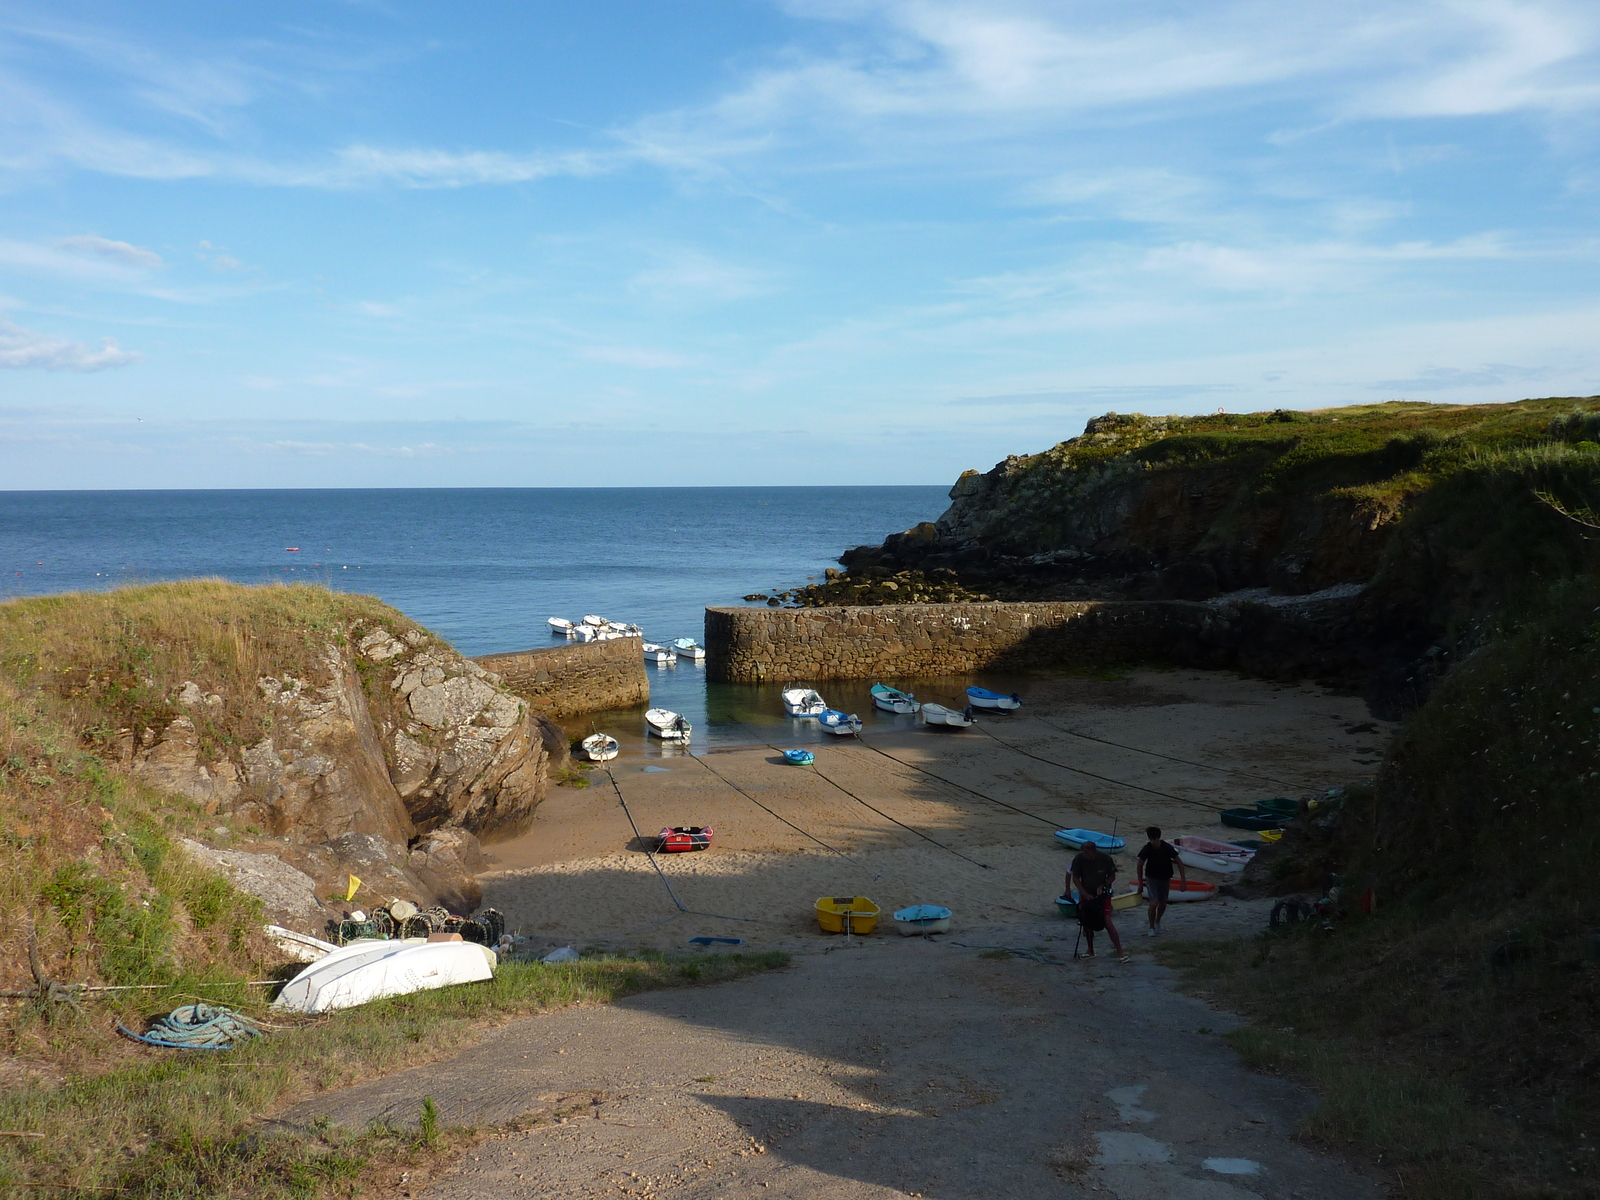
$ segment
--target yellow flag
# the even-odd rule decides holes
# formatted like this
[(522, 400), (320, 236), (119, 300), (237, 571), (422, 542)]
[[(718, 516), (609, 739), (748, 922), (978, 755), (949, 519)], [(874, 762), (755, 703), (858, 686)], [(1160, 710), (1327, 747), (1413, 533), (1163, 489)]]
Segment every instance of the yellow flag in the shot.
[(352, 900), (361, 886), (362, 881), (353, 875), (348, 875), (348, 881), (346, 899), (348, 901)]

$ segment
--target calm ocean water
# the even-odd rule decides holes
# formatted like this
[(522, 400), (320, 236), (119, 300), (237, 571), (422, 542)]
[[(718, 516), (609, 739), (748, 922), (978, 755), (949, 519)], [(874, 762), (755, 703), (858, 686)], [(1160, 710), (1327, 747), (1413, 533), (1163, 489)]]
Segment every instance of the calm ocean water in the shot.
[[(936, 517), (948, 504), (943, 486), (907, 487), (0, 492), (0, 598), (211, 575), (246, 583), (303, 580), (379, 597), (473, 655), (553, 644), (545, 618), (595, 613), (643, 626), (650, 641), (702, 636), (704, 607), (742, 603), (742, 596), (818, 579), (841, 551)], [(760, 690), (706, 686), (702, 670), (682, 662), (676, 668), (651, 668), (653, 702), (683, 712), (707, 735), (696, 742), (746, 739), (777, 701)], [(614, 721), (638, 725), (637, 715), (606, 714)]]

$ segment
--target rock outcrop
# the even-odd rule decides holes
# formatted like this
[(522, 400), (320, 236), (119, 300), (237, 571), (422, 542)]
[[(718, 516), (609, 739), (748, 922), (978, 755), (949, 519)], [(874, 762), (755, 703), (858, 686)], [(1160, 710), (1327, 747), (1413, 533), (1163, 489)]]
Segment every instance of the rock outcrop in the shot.
[[(472, 874), (483, 865), (479, 837), (507, 836), (525, 827), (545, 794), (549, 772), (566, 763), (566, 735), (502, 686), (499, 678), (423, 631), (358, 620), (323, 647), (310, 669), (259, 676), (255, 696), (234, 700), (185, 679), (170, 692), (170, 719), (118, 735), (115, 747), (124, 765), (139, 781), (186, 797), (253, 833), (244, 849), (190, 848), (191, 855), (226, 871), (241, 887), (259, 896), (281, 922), (319, 925), (327, 916), (317, 896), (343, 890), (348, 874), (363, 879), (367, 895), (470, 910), (481, 896)], [(236, 736), (244, 727), (254, 727), (254, 741)]]

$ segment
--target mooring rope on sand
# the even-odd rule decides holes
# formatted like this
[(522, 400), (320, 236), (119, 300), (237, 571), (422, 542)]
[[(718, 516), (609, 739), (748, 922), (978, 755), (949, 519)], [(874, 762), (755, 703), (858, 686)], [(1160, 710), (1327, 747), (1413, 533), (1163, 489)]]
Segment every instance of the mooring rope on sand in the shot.
[[(994, 868), (968, 856), (913, 827), (885, 813), (826, 775), (813, 762), (812, 771), (816, 776), (881, 817), (944, 850), (985, 870), (993, 870)], [(770, 748), (782, 752), (781, 748), (769, 744)]]
[(957, 782), (946, 778), (915, 764), (899, 759), (874, 745), (865, 738), (858, 734), (855, 740), (874, 752), (892, 761), (984, 800), (1055, 828), (1060, 828), (1060, 822), (987, 795)]
[(1219, 766), (1176, 757), (1140, 747), (1132, 746), (1087, 734), (1058, 725), (1030, 713), (1025, 719), (1032, 720), (1072, 736), (1110, 746), (1143, 754), (1182, 764), (1229, 774), (1239, 775), (1257, 779), (1280, 786), (1299, 789), (1306, 786), (1240, 768)]
[[(636, 839), (646, 855), (679, 912), (683, 914), (750, 923), (768, 923), (755, 918), (740, 917), (690, 909), (679, 898), (657, 860), (655, 854), (649, 847), (649, 843), (641, 833), (633, 817), (608, 762), (605, 770)], [(620, 934), (612, 936), (625, 936)]]
[(1202, 808), (1211, 813), (1223, 811), (1214, 805), (1110, 777), (1043, 757), (1001, 739), (990, 731), (975, 725), (979, 731), (998, 743), (1017, 753), (1044, 763), (1119, 786), (1143, 792), (1176, 802)]
[(778, 820), (827, 850), (870, 874), (875, 881), (882, 878), (881, 873), (873, 874), (867, 866), (854, 858), (823, 841), (800, 826), (785, 818), (769, 807), (763, 804), (704, 761), (704, 756), (691, 756), (691, 758), (728, 786)]

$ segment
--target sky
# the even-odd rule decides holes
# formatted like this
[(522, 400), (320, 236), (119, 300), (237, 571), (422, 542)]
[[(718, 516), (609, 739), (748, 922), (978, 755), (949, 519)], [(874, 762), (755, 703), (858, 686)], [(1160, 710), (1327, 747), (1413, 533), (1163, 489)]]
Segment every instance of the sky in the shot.
[(276, 0), (273, 4), (0, 2), (0, 488), (558, 486), (939, 483), (1078, 434), (1093, 414), (1236, 412), (1410, 399), (1454, 403), (1600, 393), (1600, 4), (1549, 0), (1354, 0), (1323, 6), (1267, 0), (628, 0), (452, 4), (378, 0)]

